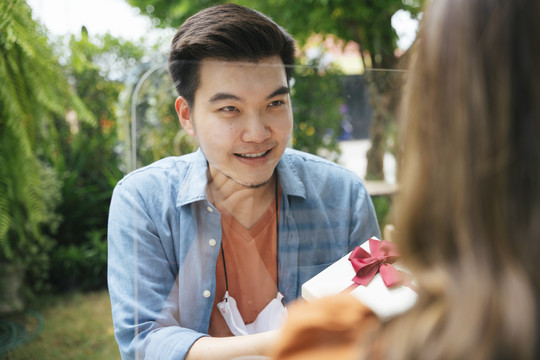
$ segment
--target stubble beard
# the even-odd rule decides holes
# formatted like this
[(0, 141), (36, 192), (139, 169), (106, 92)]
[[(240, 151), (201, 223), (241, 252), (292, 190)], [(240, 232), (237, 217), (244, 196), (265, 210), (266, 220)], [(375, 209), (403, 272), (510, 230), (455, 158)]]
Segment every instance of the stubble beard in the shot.
[(245, 188), (250, 189), (258, 189), (265, 186), (266, 185), (272, 180), (275, 170), (274, 168), (274, 170), (268, 179), (260, 183), (250, 184), (240, 182), (217, 167), (213, 166), (214, 168), (215, 169), (227, 178), (233, 182)]

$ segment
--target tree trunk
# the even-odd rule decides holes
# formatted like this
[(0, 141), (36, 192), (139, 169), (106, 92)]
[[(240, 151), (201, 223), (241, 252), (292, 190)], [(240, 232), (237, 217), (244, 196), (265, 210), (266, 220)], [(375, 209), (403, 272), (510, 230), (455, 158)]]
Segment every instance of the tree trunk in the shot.
[(394, 109), (392, 98), (395, 90), (393, 84), (394, 79), (392, 75), (389, 71), (368, 71), (366, 74), (367, 83), (372, 111), (372, 119), (370, 133), (371, 148), (367, 152), (367, 159), (366, 180), (384, 180), (384, 156), (387, 146), (386, 142), (388, 126), (393, 117)]

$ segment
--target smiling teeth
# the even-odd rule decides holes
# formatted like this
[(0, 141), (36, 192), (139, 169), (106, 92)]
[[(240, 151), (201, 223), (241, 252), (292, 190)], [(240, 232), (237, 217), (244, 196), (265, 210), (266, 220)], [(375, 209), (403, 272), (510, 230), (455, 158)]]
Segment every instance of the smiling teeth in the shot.
[(263, 156), (268, 151), (263, 151), (265, 152), (250, 154), (239, 154), (239, 156), (249, 158), (254, 158)]

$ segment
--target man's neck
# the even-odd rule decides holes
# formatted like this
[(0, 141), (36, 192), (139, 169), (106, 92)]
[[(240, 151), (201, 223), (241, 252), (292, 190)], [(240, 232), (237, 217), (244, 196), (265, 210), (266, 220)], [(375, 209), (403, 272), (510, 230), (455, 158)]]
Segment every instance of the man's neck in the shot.
[(230, 214), (247, 229), (251, 228), (255, 224), (270, 205), (276, 196), (276, 177), (275, 172), (271, 179), (266, 183), (260, 187), (252, 188), (240, 185), (232, 180), (223, 175), (209, 176), (207, 191), (209, 198), (220, 212), (226, 212)]

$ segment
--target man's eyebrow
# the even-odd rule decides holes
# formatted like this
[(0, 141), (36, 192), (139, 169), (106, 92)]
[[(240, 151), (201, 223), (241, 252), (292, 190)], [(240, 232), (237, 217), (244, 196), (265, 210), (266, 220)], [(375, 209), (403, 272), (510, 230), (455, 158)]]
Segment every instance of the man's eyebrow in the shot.
[[(215, 102), (223, 100), (227, 100), (244, 101), (244, 99), (239, 97), (236, 95), (229, 93), (221, 92), (219, 92), (215, 94), (209, 99), (209, 102)], [(290, 88), (287, 86), (281, 86), (273, 92), (268, 96), (267, 95), (266, 100), (268, 100), (275, 97), (279, 95), (288, 94), (290, 94)]]
[(215, 102), (223, 100), (228, 100), (243, 101), (243, 99), (233, 94), (227, 93), (219, 92), (215, 94), (209, 99), (209, 102)]
[(287, 86), (281, 86), (273, 92), (268, 96), (267, 96), (266, 100), (268, 100), (276, 96), (281, 95), (290, 94), (290, 88)]

